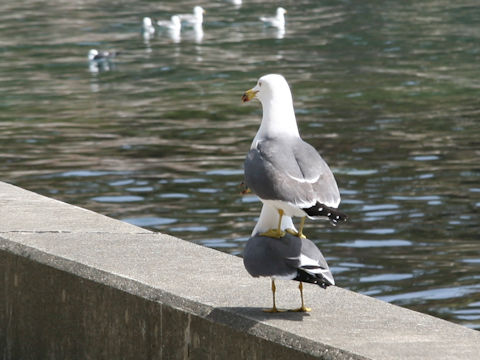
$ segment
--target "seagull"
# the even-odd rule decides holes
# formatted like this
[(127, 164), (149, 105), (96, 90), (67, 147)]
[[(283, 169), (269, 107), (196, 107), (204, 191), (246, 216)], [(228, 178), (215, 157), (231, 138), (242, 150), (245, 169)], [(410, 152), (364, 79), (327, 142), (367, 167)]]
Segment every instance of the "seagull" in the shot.
[(193, 14), (182, 14), (178, 15), (180, 18), (183, 25), (193, 27), (197, 26), (201, 26), (203, 22), (203, 15), (206, 11), (200, 6), (195, 6), (193, 9)]
[[(276, 209), (280, 216), (294, 216), (301, 217), (301, 222), (296, 236), (303, 237), (303, 228), (306, 217), (313, 219), (327, 217), (333, 225), (346, 220), (347, 216), (337, 209), (340, 202), (340, 196), (337, 184), (333, 174), (327, 164), (313, 147), (300, 138), (294, 111), (292, 97), (288, 83), (282, 75), (276, 74), (270, 74), (261, 77), (254, 88), (246, 91), (242, 97), (243, 103), (255, 98), (261, 102), (263, 109), (263, 115), (261, 124), (245, 160), (244, 167), (245, 183), (248, 188), (259, 197), (262, 202)], [(260, 235), (280, 238), (285, 235), (279, 224), (276, 229), (272, 229)]]
[(157, 25), (161, 28), (171, 31), (176, 32), (180, 32), (181, 28), (181, 21), (179, 16), (177, 15), (173, 15), (170, 20), (161, 20), (157, 21)]
[(152, 19), (149, 17), (144, 17), (142, 23), (142, 31), (145, 37), (146, 36), (150, 36), (154, 34), (155, 33), (155, 29), (153, 25)]
[(157, 21), (157, 25), (162, 29), (167, 30), (168, 34), (174, 43), (176, 43), (180, 42), (181, 36), (181, 26), (182, 28), (180, 17), (177, 15), (173, 15), (170, 20), (161, 20)]
[(299, 281), (299, 287), (301, 299), (301, 306), (291, 311), (307, 312), (312, 310), (305, 306), (303, 292), (303, 282), (316, 284), (325, 289), (331, 285), (336, 285), (327, 263), (318, 247), (310, 240), (291, 235), (288, 231), (283, 237), (276, 239), (261, 235), (279, 221), (281, 228), (286, 230), (294, 229), (292, 219), (287, 216), (279, 217), (277, 211), (268, 204), (264, 204), (257, 223), (244, 249), (243, 260), (247, 272), (254, 277), (271, 277), (271, 285), (273, 301), (273, 308), (263, 311), (270, 312), (277, 312), (281, 311), (276, 307), (275, 294), (276, 290), (275, 279), (282, 279)]
[(260, 17), (260, 19), (266, 26), (270, 26), (280, 28), (284, 28), (285, 26), (285, 16), (284, 16), (287, 12), (284, 8), (280, 7), (278, 7), (276, 11), (276, 16), (274, 17)]
[(114, 68), (113, 58), (119, 53), (115, 51), (99, 51), (96, 49), (90, 49), (88, 53), (89, 67), (89, 71), (92, 73), (97, 73), (100, 71), (108, 71)]
[(114, 58), (118, 53), (115, 51), (99, 51), (96, 49), (90, 49), (88, 55), (88, 60), (92, 62), (95, 62), (108, 61)]

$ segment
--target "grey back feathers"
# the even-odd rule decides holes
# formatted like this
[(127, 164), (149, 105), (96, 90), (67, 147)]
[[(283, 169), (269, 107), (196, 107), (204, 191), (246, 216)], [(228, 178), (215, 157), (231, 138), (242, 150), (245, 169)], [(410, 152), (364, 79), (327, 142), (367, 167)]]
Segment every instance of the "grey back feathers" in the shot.
[(244, 265), (249, 274), (255, 277), (263, 276), (275, 278), (293, 279), (306, 282), (315, 283), (323, 287), (335, 284), (327, 263), (321, 252), (313, 242), (307, 239), (303, 239), (288, 233), (279, 239), (258, 235), (252, 236), (248, 241), (244, 251), (243, 257)]
[(262, 199), (282, 200), (300, 207), (310, 207), (319, 202), (331, 207), (337, 207), (340, 201), (340, 196), (336, 181), (330, 169), (326, 163), (313, 147), (298, 137), (279, 138), (267, 138), (258, 142), (257, 146), (250, 150), (245, 161), (245, 180), (248, 187)]

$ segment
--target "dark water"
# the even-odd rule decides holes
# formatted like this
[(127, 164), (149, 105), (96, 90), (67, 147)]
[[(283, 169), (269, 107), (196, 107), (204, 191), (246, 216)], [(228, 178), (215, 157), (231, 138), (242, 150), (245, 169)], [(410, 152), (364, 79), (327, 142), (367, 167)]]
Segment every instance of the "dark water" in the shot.
[[(305, 233), (323, 249), (338, 285), (480, 330), (480, 160), (480, 26), (480, 8), (476, 1), (306, 1), (285, 1), (282, 5), (288, 10), (286, 34), (262, 27), (256, 18), (275, 12), (276, 2), (247, 1), (239, 8), (225, 1), (201, 2), (206, 11), (203, 39), (190, 30), (177, 43), (164, 33), (145, 40), (139, 32), (142, 16), (165, 19), (174, 13), (191, 11), (195, 1), (152, 2), (120, 0), (108, 3), (92, 1), (22, 1), (0, 3), (0, 132), (1, 180), (153, 230), (164, 232), (240, 256), (261, 207), (255, 196), (241, 196), (239, 185), (243, 178), (243, 159), (258, 128), (261, 112), (259, 104), (240, 104), (241, 93), (254, 85), (260, 74), (281, 72), (291, 84), (300, 130), (304, 138), (319, 150), (335, 172), (342, 194), (342, 209), (350, 215), (350, 222), (334, 229), (326, 222), (307, 222)], [(122, 51), (108, 69), (90, 69), (86, 58), (89, 48)]]

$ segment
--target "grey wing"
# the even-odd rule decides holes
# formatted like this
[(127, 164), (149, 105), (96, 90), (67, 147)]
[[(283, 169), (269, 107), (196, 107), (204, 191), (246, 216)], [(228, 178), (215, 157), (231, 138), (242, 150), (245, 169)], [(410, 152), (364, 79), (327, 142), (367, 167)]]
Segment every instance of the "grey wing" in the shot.
[(309, 190), (302, 186), (297, 186), (296, 181), (292, 181), (288, 176), (284, 169), (280, 168), (275, 164), (276, 160), (268, 156), (258, 149), (251, 149), (248, 154), (245, 161), (245, 184), (258, 196), (263, 199), (270, 200), (280, 200), (295, 203), (295, 199), (305, 199), (309, 195), (304, 191)]
[(300, 207), (305, 208), (315, 205), (317, 201), (331, 207), (338, 207), (340, 196), (336, 182), (328, 166), (312, 146), (299, 139), (294, 141), (280, 142), (272, 140), (262, 140), (257, 147), (250, 150), (245, 161), (245, 178), (247, 186), (262, 199), (287, 201)]
[(296, 143), (293, 149), (298, 166), (303, 176), (303, 181), (310, 185), (314, 200), (330, 207), (337, 208), (340, 202), (340, 195), (337, 183), (331, 170), (327, 164), (313, 146), (303, 141)]
[(290, 256), (297, 256), (300, 252), (301, 244), (291, 243), (289, 236), (278, 239), (256, 235), (249, 239), (244, 249), (243, 258), (244, 265), (249, 274), (255, 277), (260, 276), (279, 276), (292, 278), (296, 276), (297, 271), (295, 266), (291, 266), (291, 262), (285, 260)]

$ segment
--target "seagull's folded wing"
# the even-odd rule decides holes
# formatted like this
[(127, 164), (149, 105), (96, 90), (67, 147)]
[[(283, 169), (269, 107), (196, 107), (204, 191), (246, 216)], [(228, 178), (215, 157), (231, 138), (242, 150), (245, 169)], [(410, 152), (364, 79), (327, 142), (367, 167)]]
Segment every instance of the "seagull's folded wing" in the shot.
[(246, 183), (260, 198), (268, 200), (279, 200), (288, 202), (302, 208), (309, 208), (319, 202), (330, 207), (337, 208), (341, 199), (336, 181), (329, 167), (313, 147), (299, 138), (292, 139), (265, 139), (258, 142), (257, 147), (250, 150), (245, 161), (245, 177)]

